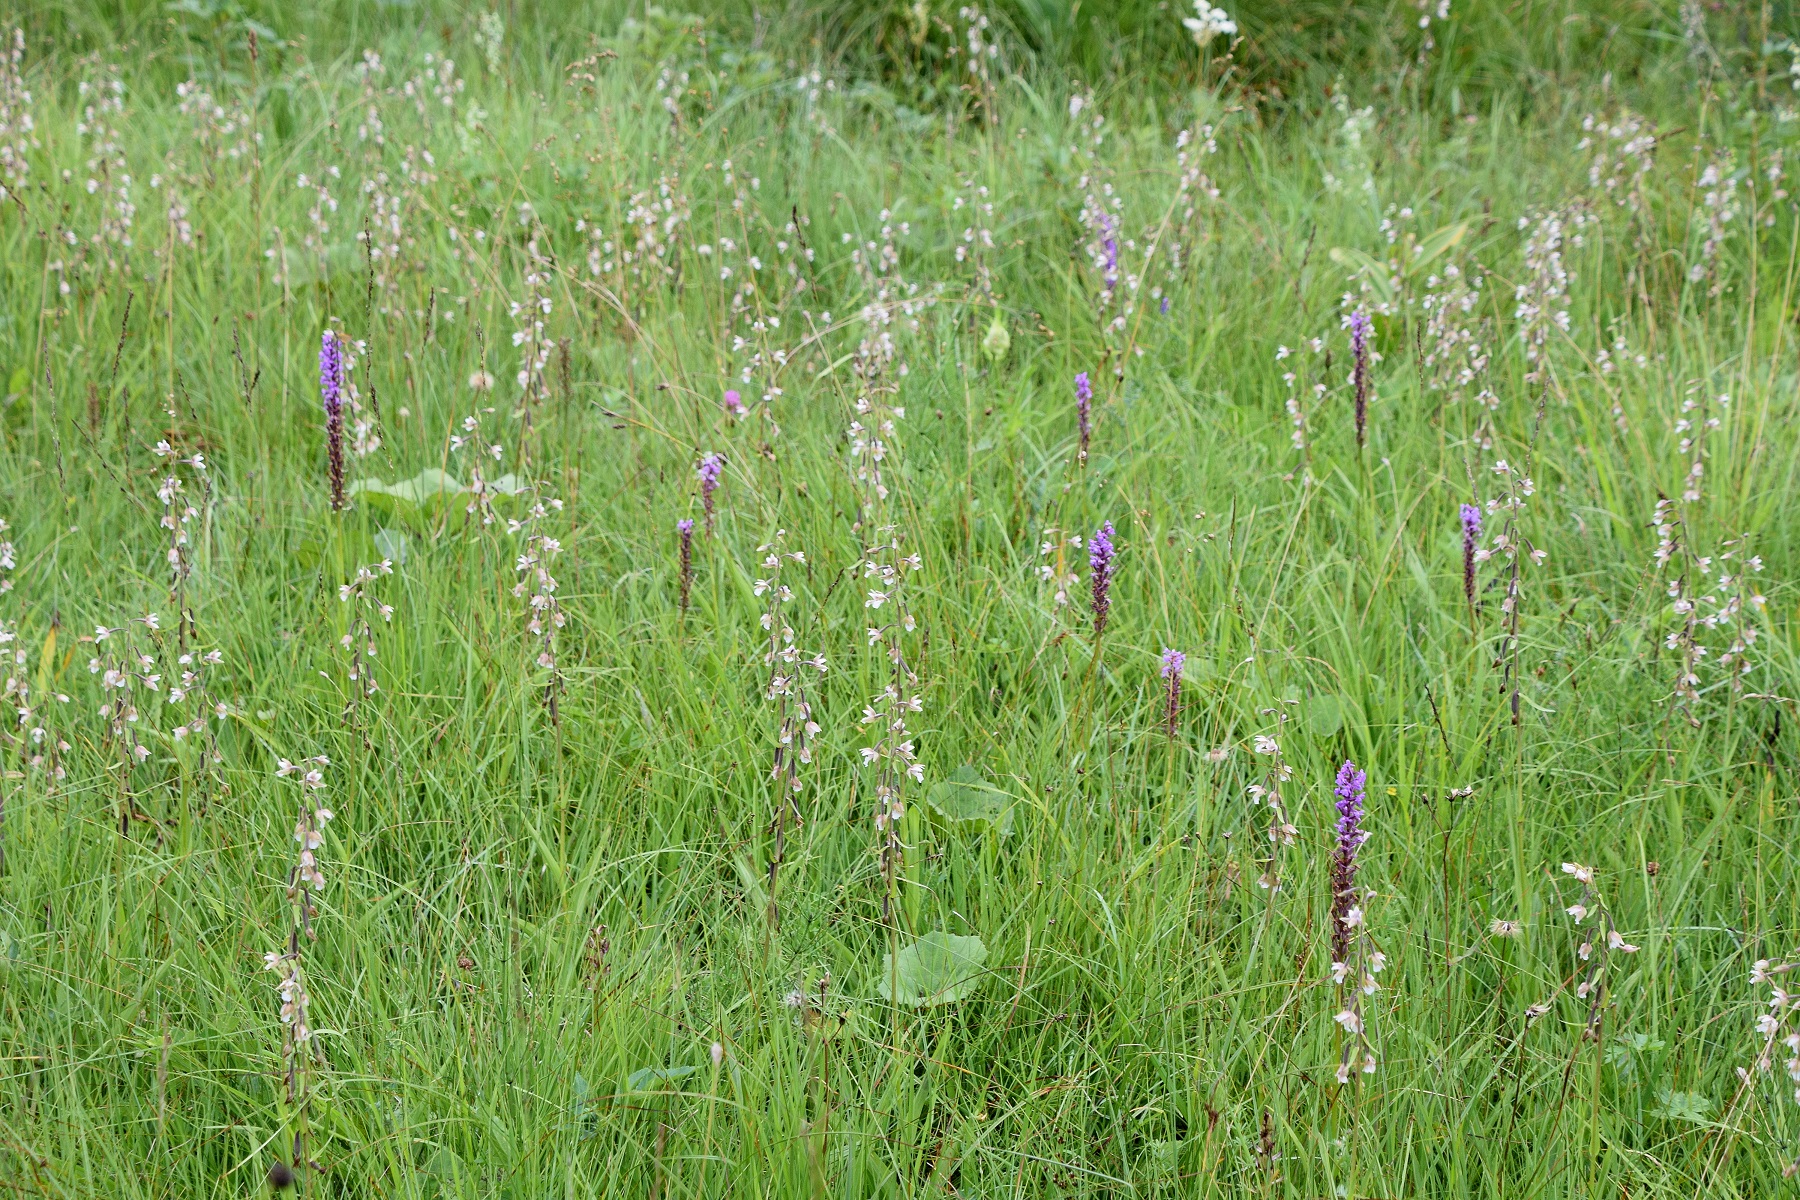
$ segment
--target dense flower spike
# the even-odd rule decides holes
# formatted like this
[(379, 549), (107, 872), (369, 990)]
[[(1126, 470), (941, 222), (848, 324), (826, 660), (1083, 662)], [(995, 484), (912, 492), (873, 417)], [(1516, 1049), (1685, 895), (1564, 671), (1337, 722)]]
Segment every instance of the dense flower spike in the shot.
[(679, 544), (679, 573), (678, 577), (679, 597), (679, 610), (684, 616), (689, 609), (693, 575), (693, 535), (694, 523), (691, 518), (683, 518), (677, 521)]
[(1463, 586), (1467, 602), (1472, 607), (1476, 601), (1477, 580), (1476, 576), (1478, 544), (1482, 533), (1482, 515), (1479, 506), (1472, 504), (1463, 504), (1460, 508), (1460, 520), (1462, 535)]
[(1331, 944), (1332, 978), (1338, 989), (1340, 1011), (1333, 1018), (1343, 1029), (1344, 1045), (1337, 1073), (1338, 1083), (1347, 1085), (1354, 1072), (1373, 1073), (1377, 1060), (1362, 1009), (1362, 998), (1379, 990), (1375, 977), (1386, 967), (1386, 956), (1369, 946), (1363, 904), (1365, 898), (1356, 882), (1358, 852), (1369, 835), (1363, 828), (1366, 774), (1349, 761), (1344, 762), (1337, 775), (1334, 788), (1337, 815), (1336, 840), (1331, 860)]
[(1186, 653), (1175, 649), (1165, 649), (1162, 656), (1161, 674), (1165, 682), (1166, 697), (1165, 712), (1167, 731), (1169, 738), (1175, 737), (1179, 710), (1182, 673), (1185, 667)]
[(1365, 445), (1369, 383), (1369, 337), (1371, 322), (1366, 310), (1359, 308), (1351, 313), (1348, 319), (1352, 353), (1352, 378), (1354, 393), (1354, 416), (1356, 441), (1359, 449)]
[(1347, 958), (1351, 932), (1357, 923), (1355, 874), (1357, 865), (1357, 853), (1367, 836), (1361, 827), (1364, 812), (1366, 773), (1357, 769), (1352, 762), (1346, 761), (1339, 770), (1334, 789), (1338, 817), (1336, 825), (1336, 842), (1332, 859), (1331, 894), (1333, 899), (1332, 956), (1335, 963)]
[(1104, 631), (1110, 611), (1110, 593), (1113, 575), (1115, 553), (1113, 524), (1107, 520), (1089, 539), (1091, 602), (1095, 637), (1099, 637)]
[(326, 330), (322, 336), (319, 360), (320, 386), (325, 418), (331, 507), (334, 511), (345, 508), (343, 386), (343, 359), (338, 337), (334, 331)]
[(724, 466), (724, 456), (718, 453), (708, 452), (702, 456), (696, 469), (696, 476), (700, 486), (704, 516), (708, 535), (713, 532), (715, 520), (715, 505), (714, 494), (719, 486)]
[(1074, 382), (1078, 424), (1079, 449), (1078, 454), (1078, 462), (1085, 466), (1088, 459), (1091, 430), (1091, 419), (1090, 412), (1092, 396), (1092, 389), (1089, 375), (1086, 371), (1076, 374)]

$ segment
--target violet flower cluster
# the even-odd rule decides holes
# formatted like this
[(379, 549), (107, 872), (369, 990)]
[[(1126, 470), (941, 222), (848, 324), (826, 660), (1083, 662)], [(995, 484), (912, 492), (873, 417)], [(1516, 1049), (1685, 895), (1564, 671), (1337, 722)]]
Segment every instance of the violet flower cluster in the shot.
[(715, 519), (715, 507), (714, 494), (719, 485), (725, 461), (721, 454), (710, 452), (702, 456), (696, 470), (696, 475), (700, 485), (706, 527), (709, 534), (713, 531)]
[(1089, 549), (1091, 576), (1091, 604), (1096, 638), (1103, 633), (1110, 611), (1110, 590), (1113, 578), (1115, 553), (1113, 524), (1107, 520), (1090, 538)]
[(1460, 517), (1463, 539), (1463, 584), (1467, 601), (1472, 607), (1476, 599), (1476, 580), (1477, 550), (1482, 531), (1482, 512), (1478, 505), (1464, 503), (1460, 508)]
[(1362, 999), (1379, 989), (1374, 977), (1386, 967), (1386, 956), (1369, 946), (1356, 876), (1358, 852), (1369, 835), (1363, 828), (1366, 774), (1347, 760), (1338, 772), (1334, 788), (1338, 815), (1336, 844), (1331, 859), (1331, 939), (1332, 977), (1340, 992), (1340, 1010), (1334, 1017), (1346, 1035), (1337, 1073), (1338, 1082), (1346, 1085), (1354, 1072), (1373, 1073), (1378, 1063), (1361, 1008)]
[(336, 333), (328, 329), (323, 333), (319, 361), (321, 395), (325, 414), (331, 503), (333, 511), (345, 508), (345, 491), (343, 437), (344, 432), (342, 391), (343, 371), (341, 348)]

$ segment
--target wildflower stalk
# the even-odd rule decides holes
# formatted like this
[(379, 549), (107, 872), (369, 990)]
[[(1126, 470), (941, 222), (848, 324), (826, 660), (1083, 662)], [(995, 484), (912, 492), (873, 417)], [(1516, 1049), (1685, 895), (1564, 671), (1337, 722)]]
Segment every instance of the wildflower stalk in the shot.
[(137, 813), (132, 799), (131, 778), (133, 768), (148, 758), (151, 751), (142, 738), (138, 696), (160, 691), (162, 680), (155, 657), (145, 652), (136, 642), (131, 626), (140, 625), (153, 634), (160, 626), (155, 612), (113, 628), (98, 625), (93, 639), (99, 652), (90, 659), (89, 672), (99, 677), (101, 702), (98, 712), (103, 724), (102, 741), (103, 757), (113, 760), (109, 769), (116, 771), (119, 833), (122, 838), (129, 834), (130, 822)]
[(323, 804), (323, 770), (330, 762), (322, 755), (296, 763), (278, 759), (278, 777), (296, 779), (299, 785), (298, 812), (293, 836), (299, 848), (288, 873), (287, 890), (289, 929), (285, 949), (264, 954), (264, 969), (276, 973), (283, 1030), (282, 1047), (286, 1104), (292, 1135), (292, 1152), (294, 1167), (311, 1166), (306, 1143), (315, 1072), (324, 1059), (312, 1044), (314, 1031), (310, 1015), (310, 998), (304, 966), (303, 943), (317, 940), (314, 920), (319, 913), (312, 897), (325, 887), (318, 855), (323, 846), (323, 828), (334, 816)]
[(713, 534), (715, 526), (715, 505), (714, 494), (719, 486), (725, 461), (723, 455), (710, 452), (702, 455), (696, 470), (696, 476), (699, 482), (706, 530), (709, 537)]
[(1162, 658), (1161, 674), (1165, 682), (1165, 719), (1167, 734), (1171, 741), (1175, 738), (1179, 712), (1181, 683), (1186, 657), (1184, 652), (1173, 649), (1165, 649)]
[(676, 522), (679, 540), (679, 612), (684, 618), (689, 610), (693, 577), (693, 534), (694, 522), (689, 518), (684, 518)]
[(1331, 858), (1331, 975), (1337, 989), (1339, 1010), (1333, 1018), (1343, 1031), (1343, 1043), (1336, 1075), (1339, 1085), (1348, 1085), (1354, 1073), (1373, 1074), (1378, 1063), (1362, 1006), (1362, 1000), (1379, 989), (1375, 977), (1386, 967), (1386, 956), (1370, 946), (1362, 903), (1365, 898), (1356, 881), (1358, 851), (1369, 836), (1363, 828), (1366, 774), (1347, 760), (1338, 771), (1334, 790), (1338, 815), (1336, 844)]
[(873, 733), (872, 743), (860, 749), (863, 762), (874, 771), (877, 828), (883, 885), (882, 917), (895, 937), (898, 931), (893, 904), (899, 868), (904, 855), (901, 822), (905, 812), (903, 797), (905, 781), (922, 782), (923, 768), (914, 758), (914, 744), (907, 726), (907, 714), (923, 711), (917, 680), (907, 650), (907, 639), (917, 628), (906, 599), (905, 578), (923, 567), (920, 556), (903, 549), (903, 531), (892, 515), (895, 509), (888, 483), (889, 460), (897, 448), (897, 424), (906, 411), (892, 400), (897, 387), (887, 376), (895, 354), (892, 338), (882, 332), (865, 339), (856, 355), (855, 368), (861, 388), (848, 432), (857, 481), (863, 486), (865, 608), (873, 615), (866, 631), (869, 648), (878, 648), (886, 662), (887, 684), (865, 707), (861, 723)]
[[(1275, 733), (1255, 735), (1253, 746), (1255, 754), (1269, 758), (1269, 766), (1259, 781), (1247, 788), (1252, 810), (1248, 823), (1253, 830), (1260, 825), (1262, 832), (1259, 842), (1266, 842), (1266, 850), (1257, 850), (1259, 871), (1258, 886), (1269, 892), (1271, 901), (1282, 886), (1281, 863), (1282, 851), (1295, 843), (1298, 831), (1287, 815), (1282, 788), (1292, 777), (1292, 768), (1285, 760), (1279, 738), (1289, 716), (1279, 709), (1266, 709), (1263, 714), (1275, 716)], [(1264, 810), (1259, 822), (1257, 810)]]
[(352, 580), (339, 587), (340, 602), (349, 606), (350, 627), (338, 640), (346, 659), (346, 676), (350, 691), (341, 718), (348, 724), (356, 725), (364, 704), (373, 699), (379, 689), (375, 668), (378, 648), (371, 616), (377, 617), (384, 623), (391, 623), (394, 610), (392, 606), (377, 599), (373, 593), (373, 585), (377, 578), (392, 573), (392, 561), (384, 558), (379, 563), (358, 567)]
[(785, 550), (786, 532), (778, 529), (772, 541), (758, 548), (767, 577), (754, 580), (755, 595), (768, 598), (760, 621), (769, 638), (763, 661), (771, 673), (765, 696), (776, 705), (777, 733), (770, 777), (773, 783), (772, 845), (768, 869), (768, 924), (772, 928), (779, 923), (776, 890), (779, 869), (785, 858), (785, 840), (790, 820), (797, 829), (802, 821), (797, 799), (802, 787), (800, 768), (812, 762), (812, 743), (819, 731), (800, 671), (809, 666), (822, 676), (828, 667), (823, 653), (806, 659), (797, 645), (795, 632), (784, 616), (785, 607), (795, 599), (792, 589), (780, 579), (784, 565), (805, 563), (804, 552)]
[(1368, 339), (1371, 327), (1370, 318), (1363, 309), (1359, 308), (1352, 312), (1348, 320), (1352, 352), (1352, 375), (1354, 394), (1354, 416), (1356, 443), (1359, 451), (1365, 447), (1369, 380), (1369, 354)]
[(334, 331), (326, 330), (322, 336), (319, 364), (321, 394), (326, 423), (326, 432), (330, 502), (333, 511), (341, 511), (345, 506), (344, 448), (343, 443), (344, 428), (342, 391), (343, 377), (342, 353), (338, 338)]
[(1089, 540), (1091, 606), (1097, 654), (1100, 639), (1104, 632), (1110, 612), (1110, 592), (1114, 571), (1115, 548), (1114, 543), (1114, 527), (1110, 521), (1105, 521)]
[(1080, 466), (1085, 467), (1088, 461), (1091, 431), (1091, 412), (1092, 388), (1088, 372), (1081, 372), (1076, 375), (1074, 380), (1079, 439), (1078, 462)]
[[(1635, 954), (1639, 947), (1626, 941), (1618, 931), (1611, 912), (1596, 884), (1593, 869), (1577, 862), (1563, 862), (1562, 871), (1580, 883), (1583, 889), (1577, 901), (1565, 909), (1583, 938), (1577, 950), (1577, 958), (1586, 965), (1576, 989), (1576, 996), (1588, 1003), (1582, 1038), (1595, 1044), (1594, 1108), (1591, 1149), (1596, 1156), (1600, 1153), (1599, 1098), (1600, 1076), (1604, 1061), (1604, 1021), (1609, 993), (1611, 956), (1615, 953)], [(1593, 933), (1587, 932), (1591, 922)]]
[(560, 512), (564, 506), (559, 497), (547, 501), (537, 498), (523, 520), (508, 520), (508, 531), (515, 536), (523, 534), (522, 548), (515, 562), (515, 570), (519, 577), (512, 589), (514, 597), (527, 599), (526, 632), (535, 644), (534, 667), (545, 673), (540, 697), (554, 726), (560, 724), (559, 701), (564, 679), (556, 656), (556, 636), (567, 622), (558, 597), (559, 583), (550, 571), (551, 561), (562, 551), (560, 540), (547, 534), (542, 527), (551, 509)]

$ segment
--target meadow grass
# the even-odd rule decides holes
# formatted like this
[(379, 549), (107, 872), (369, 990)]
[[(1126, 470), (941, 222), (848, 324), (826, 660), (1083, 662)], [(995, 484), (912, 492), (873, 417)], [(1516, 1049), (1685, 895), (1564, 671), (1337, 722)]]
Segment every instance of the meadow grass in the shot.
[[(749, 15), (534, 9), (61, 5), (25, 14), (23, 52), (0, 82), (5, 300), (0, 302), (0, 512), (11, 719), (0, 748), (0, 1183), (26, 1196), (243, 1196), (286, 1182), (314, 1196), (1762, 1196), (1784, 1194), (1800, 1128), (1767, 969), (1795, 952), (1795, 335), (1796, 209), (1785, 173), (1800, 142), (1781, 8), (1458, 3), (1424, 49), (1412, 5), (1362, 12), (1347, 50), (1300, 4), (1242, 12), (1243, 41), (1195, 50), (1172, 11), (1127, 13), (1110, 63), (1093, 28), (1034, 4), (996, 9), (985, 75), (944, 54), (969, 33), (952, 4), (911, 44), (902, 9)], [(764, 612), (793, 630), (816, 734), (774, 872), (777, 733)], [(986, 958), (949, 1003), (894, 1003), (904, 950), (932, 932), (979, 938)], [(1378, 1063), (1341, 1081), (1347, 994), (1331, 977), (1334, 934), (1388, 960), (1359, 1010)], [(326, 756), (316, 912), (290, 894), (303, 786), (277, 763)], [(1368, 771), (1357, 893), (1333, 896), (1334, 780), (1346, 759)], [(334, 511), (318, 358), (327, 331), (347, 357), (345, 507)], [(876, 496), (852, 452), (858, 403), (901, 406)], [(1109, 520), (1118, 546), (1105, 633), (1094, 634), (1088, 541)], [(1349, 315), (1371, 315), (1366, 444), (1358, 447)], [(862, 714), (891, 682), (922, 705), (886, 743)], [(905, 803), (891, 860), (873, 818), (883, 770)], [(278, 977), (305, 988), (310, 1040), (282, 1022)], [(1471, 604), (1458, 508), (1484, 506)], [(757, 587), (778, 529), (790, 602)], [(1163, 651), (1185, 651), (1171, 737)], [(1094, 385), (1085, 462), (1073, 380)], [(682, 580), (679, 519), (693, 520), (691, 590)], [(528, 630), (534, 594), (567, 623)], [(696, 467), (724, 456), (708, 510)]]

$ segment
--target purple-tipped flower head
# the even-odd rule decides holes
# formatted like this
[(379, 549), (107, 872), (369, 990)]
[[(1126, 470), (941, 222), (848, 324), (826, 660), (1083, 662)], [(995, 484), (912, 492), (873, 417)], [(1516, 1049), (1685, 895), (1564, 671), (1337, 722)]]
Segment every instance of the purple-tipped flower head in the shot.
[(1345, 761), (1337, 775), (1334, 790), (1338, 815), (1336, 844), (1332, 857), (1332, 961), (1338, 963), (1346, 962), (1351, 932), (1360, 919), (1355, 882), (1357, 852), (1368, 836), (1363, 827), (1366, 775), (1350, 761)]
[(700, 486), (706, 524), (709, 534), (713, 529), (715, 509), (713, 497), (721, 479), (724, 463), (723, 455), (710, 452), (702, 456), (696, 471)]
[(1465, 596), (1469, 604), (1474, 605), (1476, 597), (1476, 552), (1482, 529), (1482, 515), (1480, 507), (1473, 504), (1464, 504), (1459, 507), (1463, 538), (1463, 572)]
[(1092, 596), (1091, 601), (1096, 638), (1104, 632), (1110, 607), (1110, 594), (1115, 556), (1113, 524), (1108, 520), (1090, 537), (1089, 548)]
[(1364, 445), (1366, 427), (1369, 380), (1369, 352), (1368, 341), (1371, 328), (1370, 319), (1364, 309), (1358, 308), (1349, 316), (1348, 323), (1352, 349), (1356, 439), (1359, 449)]
[(683, 518), (676, 523), (680, 542), (679, 557), (680, 570), (679, 579), (679, 610), (684, 615), (689, 608), (692, 580), (692, 546), (694, 523), (691, 518)]
[(337, 511), (345, 506), (343, 442), (342, 373), (341, 348), (336, 333), (327, 329), (322, 336), (319, 361), (321, 394), (326, 421), (328, 461), (332, 508)]
[(748, 411), (741, 398), (741, 393), (735, 389), (727, 389), (723, 396), (723, 405), (726, 410), (735, 416), (743, 416)]
[(1077, 374), (1074, 381), (1078, 422), (1079, 444), (1078, 461), (1084, 465), (1087, 460), (1091, 433), (1091, 412), (1092, 388), (1089, 374), (1085, 371)]
[(1186, 657), (1184, 652), (1174, 649), (1165, 649), (1162, 656), (1161, 673), (1166, 682), (1166, 721), (1168, 734), (1172, 739), (1175, 735), (1179, 708), (1181, 683)]

